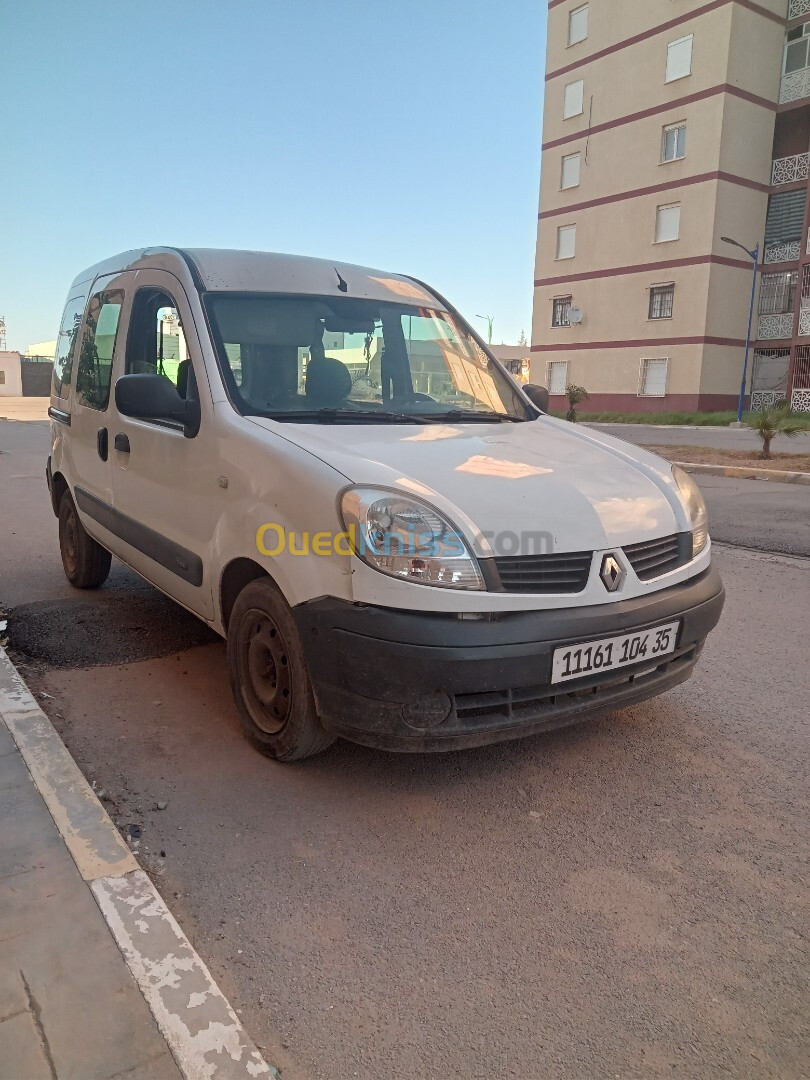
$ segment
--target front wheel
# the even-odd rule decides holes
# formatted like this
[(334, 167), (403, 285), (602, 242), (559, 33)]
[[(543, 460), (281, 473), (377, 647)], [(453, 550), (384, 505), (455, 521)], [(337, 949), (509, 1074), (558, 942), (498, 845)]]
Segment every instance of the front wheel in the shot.
[(60, 501), (58, 520), (60, 551), (65, 574), (69, 582), (77, 588), (96, 588), (102, 585), (108, 576), (111, 565), (111, 554), (88, 534), (81, 523), (73, 500), (69, 491), (65, 491)]
[(290, 609), (277, 587), (266, 577), (249, 582), (236, 599), (228, 624), (227, 649), (232, 689), (241, 721), (251, 741), (264, 753), (280, 761), (302, 760), (326, 749), (335, 739), (322, 725), (319, 719), (299, 637)]

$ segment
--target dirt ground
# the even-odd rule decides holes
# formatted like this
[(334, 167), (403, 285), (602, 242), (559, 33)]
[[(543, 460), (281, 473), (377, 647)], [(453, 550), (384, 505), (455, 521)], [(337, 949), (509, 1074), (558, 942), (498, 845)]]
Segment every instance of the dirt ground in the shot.
[(670, 460), (701, 464), (725, 465), (734, 467), (757, 468), (805, 472), (810, 472), (810, 454), (777, 452), (772, 451), (769, 459), (763, 459), (759, 454), (743, 450), (726, 450), (706, 447), (688, 446), (656, 445), (645, 448)]

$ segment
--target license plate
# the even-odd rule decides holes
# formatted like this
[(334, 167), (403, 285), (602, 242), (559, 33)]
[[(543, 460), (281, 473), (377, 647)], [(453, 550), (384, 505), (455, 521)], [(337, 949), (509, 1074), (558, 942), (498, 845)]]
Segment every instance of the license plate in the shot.
[(675, 621), (643, 631), (594, 640), (555, 649), (553, 656), (551, 683), (555, 684), (572, 680), (599, 672), (610, 671), (633, 664), (653, 661), (675, 651), (679, 622)]

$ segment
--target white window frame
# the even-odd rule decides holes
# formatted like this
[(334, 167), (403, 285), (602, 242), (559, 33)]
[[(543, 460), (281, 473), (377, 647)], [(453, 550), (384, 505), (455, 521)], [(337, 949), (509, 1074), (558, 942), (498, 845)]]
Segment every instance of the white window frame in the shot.
[[(674, 319), (674, 301), (676, 286), (675, 281), (654, 284), (649, 287), (648, 294), (648, 321), (664, 321)], [(653, 298), (653, 293), (657, 290), (661, 291), (666, 290), (671, 292), (672, 297), (671, 314), (664, 316), (655, 316), (652, 314)]]
[[(661, 205), (656, 208), (654, 243), (665, 243), (674, 242), (680, 239), (681, 207), (679, 202), (674, 204), (665, 204)], [(660, 233), (661, 216), (663, 211), (674, 210), (678, 211), (676, 236), (661, 236)]]
[[(563, 155), (561, 161), (560, 190), (566, 190), (578, 187), (580, 184), (581, 152), (578, 151), (571, 154)], [(573, 182), (566, 183), (566, 162), (576, 162), (575, 169), (576, 176)]]
[[(669, 358), (665, 357), (645, 357), (640, 359), (639, 380), (638, 391), (637, 396), (643, 398), (659, 398), (666, 397), (668, 392), (668, 372)], [(649, 369), (648, 365), (660, 365), (664, 364), (664, 375), (663, 388), (661, 392), (652, 392), (647, 389), (647, 376)]]
[[(810, 47), (808, 40), (810, 36), (810, 23), (805, 23), (791, 29), (791, 30), (801, 29), (802, 34), (789, 41), (787, 33), (785, 43), (783, 55), (782, 75), (792, 74), (807, 68), (810, 64), (810, 56), (808, 56), (808, 47)], [(805, 51), (806, 62), (804, 68), (795, 68), (788, 74), (787, 69), (788, 49), (797, 42), (803, 42)]]
[(584, 80), (579, 79), (565, 85), (563, 93), (563, 119), (569, 119), (583, 114), (584, 108)]
[[(570, 326), (568, 318), (568, 312), (573, 303), (573, 297), (571, 293), (552, 297), (552, 317), (551, 328), (566, 328)], [(555, 322), (555, 315), (558, 303), (568, 301), (568, 306), (565, 313), (565, 321)]]
[[(687, 126), (686, 121), (665, 125), (662, 130), (660, 163), (665, 164), (684, 159), (686, 152), (685, 148), (686, 142), (686, 132)], [(675, 155), (672, 157), (666, 157), (667, 134), (673, 131), (678, 132), (683, 132), (683, 136), (677, 135), (675, 141)]]
[[(566, 360), (561, 361), (547, 361), (546, 368), (546, 383), (549, 394), (561, 396), (565, 394), (565, 389), (569, 383), (569, 377), (568, 373), (570, 361)], [(556, 390), (552, 388), (552, 373), (554, 369), (561, 370), (564, 372), (562, 390)]]
[[(694, 35), (690, 34), (667, 44), (667, 54), (665, 82), (670, 83), (692, 75), (692, 66)], [(688, 68), (685, 68), (684, 61), (677, 62), (678, 54), (677, 50), (685, 46), (688, 41)]]
[[(571, 223), (567, 225), (557, 227), (556, 250), (555, 260), (561, 261), (574, 258), (576, 253), (576, 223)], [(563, 237), (571, 235), (573, 239), (570, 254), (561, 254), (563, 247)]]
[[(577, 8), (570, 10), (568, 16), (568, 47), (573, 46), (587, 39), (588, 35), (588, 24), (589, 6), (587, 3)], [(579, 24), (579, 30), (575, 29)], [(575, 36), (578, 32), (579, 36)]]

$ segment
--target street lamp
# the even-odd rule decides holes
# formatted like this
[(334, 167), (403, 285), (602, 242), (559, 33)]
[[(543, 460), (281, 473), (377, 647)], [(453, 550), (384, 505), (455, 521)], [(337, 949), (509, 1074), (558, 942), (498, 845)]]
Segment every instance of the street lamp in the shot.
[(476, 315), (475, 317), (482, 320), (487, 322), (488, 326), (488, 344), (491, 345), (492, 343), (492, 336), (494, 320), (494, 316), (486, 316)]
[(758, 243), (753, 250), (747, 249), (744, 245), (731, 238), (723, 236), (721, 240), (744, 251), (753, 261), (753, 274), (748, 323), (745, 348), (745, 352), (737, 416), (737, 425), (741, 425), (747, 377), (747, 371), (755, 297), (755, 293), (760, 249)]

